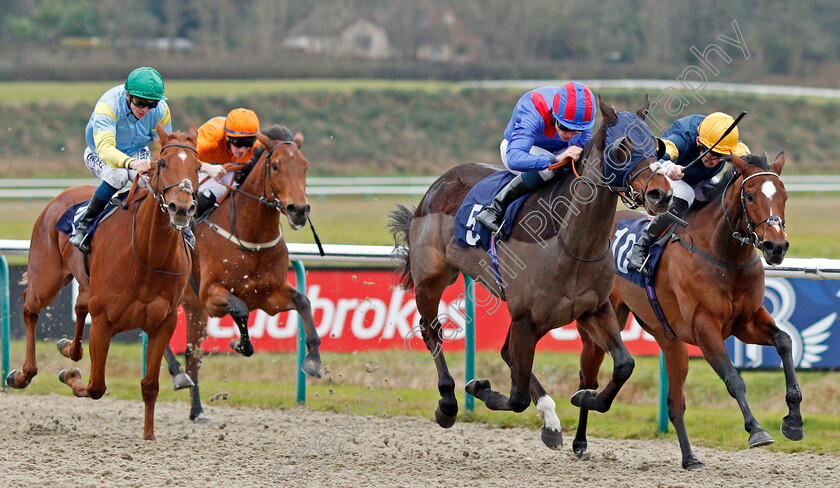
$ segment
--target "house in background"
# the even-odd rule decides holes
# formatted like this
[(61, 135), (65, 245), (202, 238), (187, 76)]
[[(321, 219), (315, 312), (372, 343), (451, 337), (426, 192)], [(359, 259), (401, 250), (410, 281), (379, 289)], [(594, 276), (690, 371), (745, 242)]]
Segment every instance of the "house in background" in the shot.
[(377, 59), (392, 57), (394, 53), (394, 49), (384, 28), (370, 20), (339, 13), (333, 16), (339, 18), (329, 18), (321, 12), (314, 12), (308, 18), (293, 28), (283, 40), (283, 45), (288, 48), (300, 49), (308, 53), (325, 54), (338, 57), (349, 56)]

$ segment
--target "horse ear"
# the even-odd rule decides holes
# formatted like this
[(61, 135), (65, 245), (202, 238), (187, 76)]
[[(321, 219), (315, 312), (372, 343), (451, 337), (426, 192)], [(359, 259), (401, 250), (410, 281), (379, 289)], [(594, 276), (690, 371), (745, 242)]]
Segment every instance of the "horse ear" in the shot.
[(198, 132), (197, 134), (197, 129), (194, 124), (191, 124), (188, 133), (188, 139), (195, 143), (197, 142)]
[(605, 125), (610, 126), (614, 126), (617, 122), (617, 117), (615, 109), (612, 105), (605, 102), (599, 94), (598, 99), (599, 108)]
[(734, 154), (730, 156), (730, 160), (732, 163), (742, 175), (746, 175), (747, 171), (748, 173), (749, 163), (748, 163), (738, 156)]
[(785, 156), (782, 150), (777, 156), (773, 164), (770, 168), (776, 174), (780, 175), (784, 166), (785, 162)]
[(294, 136), (293, 141), (299, 149), (300, 149), (303, 143), (304, 139), (302, 132), (298, 131)]
[(610, 148), (610, 155), (612, 160), (623, 165), (625, 163), (630, 160), (632, 153), (632, 141), (626, 137), (622, 137), (613, 142)]
[(636, 114), (644, 121), (649, 111), (650, 103), (649, 97), (646, 93), (642, 105), (637, 109)]
[(661, 160), (665, 155), (667, 150), (666, 145), (663, 139), (656, 137), (655, 138), (657, 145), (657, 160)]
[(261, 132), (257, 132), (256, 136), (259, 141), (261, 142), (264, 147), (269, 148), (273, 145), (270, 138)]
[(161, 143), (163, 145), (165, 140), (169, 137), (162, 125), (158, 122), (155, 127), (155, 129), (157, 133)]

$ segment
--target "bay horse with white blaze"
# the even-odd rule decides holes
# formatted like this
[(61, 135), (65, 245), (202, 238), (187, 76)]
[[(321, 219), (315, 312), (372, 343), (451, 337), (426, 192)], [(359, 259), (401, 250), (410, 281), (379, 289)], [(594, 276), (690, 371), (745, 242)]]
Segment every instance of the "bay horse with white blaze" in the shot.
[[(302, 370), (313, 377), (321, 377), (320, 343), (308, 299), (288, 281), (289, 255), (280, 227), (280, 214), (285, 213), (292, 228), (299, 229), (306, 224), (310, 209), (305, 192), (306, 174), (309, 163), (300, 150), (304, 139), (302, 132), (294, 134), (286, 127), (270, 126), (257, 135), (262, 145), (255, 152), (248, 175), (240, 186), (232, 190), (229, 195), (209, 217), (196, 226), (196, 256), (193, 271), (199, 289), (185, 293), (183, 303), (187, 318), (186, 371), (192, 379), (190, 420), (208, 421), (200, 401), (198, 374), (202, 356), (201, 342), (204, 337), (208, 316), (221, 317), (229, 314), (234, 319), (241, 336), (231, 342), (231, 348), (245, 356), (251, 356), (254, 350), (248, 334), (247, 323), (250, 311), (260, 309), (271, 315), (295, 309), (304, 320), (307, 352)], [(169, 349), (167, 355), (170, 373), (177, 374), (181, 367)]]
[(177, 308), (188, 282), (191, 265), (190, 253), (180, 231), (189, 224), (196, 210), (194, 196), (200, 165), (196, 151), (197, 129), (192, 125), (188, 134), (177, 133), (169, 134), (158, 124), (156, 128), (162, 147), (151, 177), (144, 189), (140, 189), (127, 209), (120, 209), (101, 223), (92, 240), (89, 260), (90, 278), (86, 270), (84, 254), (69, 242), (69, 236), (56, 230), (56, 223), (68, 208), (91, 197), (96, 187), (88, 186), (69, 188), (51, 201), (35, 222), (31, 240), (23, 312), (27, 330), (26, 358), (20, 371), (14, 369), (5, 380), (13, 388), (26, 388), (38, 371), (35, 356), (35, 330), (40, 311), (50, 304), (60, 289), (75, 277), (79, 284), (79, 294), (75, 304), (76, 326), (73, 341), (62, 339), (58, 344), (60, 353), (77, 362), (82, 356), (82, 335), (87, 314), (92, 317), (89, 342), (91, 366), (89, 383), (83, 383), (80, 369), (63, 370), (58, 378), (72, 388), (75, 396), (99, 399), (106, 392), (105, 365), (111, 338), (118, 333), (138, 328), (148, 334), (149, 342), (146, 357), (148, 368), (140, 386), (145, 405), (144, 439), (154, 440), (154, 409), (158, 391), (158, 378), (163, 355), (177, 324)]
[[(562, 433), (553, 402), (531, 372), (537, 341), (551, 330), (577, 320), (580, 328), (590, 330), (601, 346), (610, 351), (615, 363), (611, 385), (595, 399), (588, 399), (587, 407), (606, 412), (619, 388), (630, 375), (635, 364), (621, 341), (618, 322), (608, 299), (613, 279), (613, 265), (608, 256), (611, 221), (618, 201), (617, 191), (627, 191), (653, 215), (667, 211), (671, 197), (670, 185), (658, 169), (654, 138), (644, 121), (649, 104), (647, 97), (637, 113), (619, 112), (599, 98), (602, 125), (587, 144), (577, 165), (580, 169), (580, 178), (558, 177), (544, 184), (527, 199), (509, 239), (499, 244), (500, 276), (498, 282), (483, 249), (456, 245), (454, 216), (472, 187), (500, 168), (486, 165), (464, 164), (451, 169), (433, 183), (413, 213), (403, 206), (392, 212), (390, 225), (397, 244), (409, 248), (401, 264), (402, 286), (415, 289), (422, 336), (428, 349), (433, 352), (441, 397), (435, 412), (437, 423), (446, 429), (454, 424), (458, 408), (452, 380), (442, 350), (444, 323), (437, 317), (441, 294), (462, 272), (479, 282), (495, 296), (506, 300), (512, 321), (501, 355), (511, 369), (511, 396), (494, 391), (486, 379), (473, 380), (464, 388), (494, 410), (524, 411), (533, 400), (545, 423), (542, 429), (542, 441), (551, 448), (562, 446)], [(621, 181), (612, 181), (606, 178), (608, 161), (625, 169)], [(642, 131), (644, 137), (630, 137), (617, 128), (630, 126)], [(529, 230), (522, 223), (533, 218), (544, 223), (537, 231)]]
[[(789, 246), (784, 228), (784, 216), (787, 194), (780, 177), (785, 161), (784, 154), (780, 154), (771, 166), (762, 156), (730, 157), (734, 166), (724, 175), (718, 188), (719, 196), (687, 213), (688, 228), (665, 247), (654, 276), (654, 289), (669, 329), (659, 321), (644, 288), (620, 276), (616, 277), (611, 297), (621, 324), (626, 324), (629, 312), (633, 312), (640, 325), (655, 338), (664, 355), (668, 376), (668, 412), (678, 437), (684, 469), (697, 469), (705, 466), (692, 452), (684, 424), (685, 405), (684, 386), (689, 364), (686, 344), (698, 345), (704, 357), (725, 384), (728, 392), (737, 402), (743, 415), (750, 448), (771, 444), (773, 440), (754, 417), (747, 402), (745, 383), (730, 360), (723, 340), (732, 335), (744, 343), (775, 347), (782, 361), (786, 385), (786, 400), (789, 410), (781, 425), (781, 433), (790, 440), (802, 440), (803, 424), (800, 412), (801, 393), (796, 379), (790, 335), (778, 328), (763, 302), (765, 286), (764, 273), (756, 248), (761, 249), (768, 265), (780, 264)], [(597, 373), (605, 352), (587, 333), (582, 333), (581, 377), (580, 388), (597, 388)], [(582, 408), (574, 449), (580, 457), (586, 449), (587, 411)], [(642, 216), (631, 212), (619, 212), (614, 221)]]

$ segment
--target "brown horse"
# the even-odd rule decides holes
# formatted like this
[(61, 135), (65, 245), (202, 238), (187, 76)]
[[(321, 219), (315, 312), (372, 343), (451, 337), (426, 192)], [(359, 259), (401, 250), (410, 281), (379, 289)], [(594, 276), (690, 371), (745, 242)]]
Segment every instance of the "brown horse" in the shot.
[[(250, 172), (242, 184), (228, 196), (229, 204), (222, 203), (208, 218), (197, 226), (196, 258), (193, 271), (199, 290), (184, 294), (183, 304), (187, 317), (187, 348), (185, 353), (188, 373), (192, 379), (190, 420), (209, 421), (203, 414), (198, 383), (198, 373), (202, 356), (201, 343), (204, 336), (208, 316), (221, 317), (230, 314), (237, 326), (241, 337), (231, 342), (231, 348), (243, 355), (253, 355), (253, 347), (248, 335), (247, 322), (250, 311), (260, 309), (271, 315), (294, 309), (304, 318), (307, 352), (302, 368), (309, 376), (320, 377), (319, 337), (316, 331), (309, 300), (288, 281), (289, 255), (280, 227), (280, 214), (285, 212), (292, 228), (299, 229), (306, 224), (310, 209), (305, 192), (306, 173), (309, 163), (300, 150), (305, 137), (298, 131), (294, 136), (287, 127), (272, 126), (257, 135), (263, 147), (256, 150)], [(175, 355), (168, 351), (169, 372), (176, 374), (181, 370)]]
[(13, 388), (26, 388), (38, 371), (35, 356), (35, 330), (40, 311), (49, 305), (61, 288), (75, 277), (79, 283), (80, 291), (75, 305), (76, 327), (73, 341), (60, 340), (59, 349), (63, 355), (77, 362), (82, 356), (82, 337), (86, 316), (90, 312), (92, 322), (89, 339), (91, 370), (89, 382), (84, 384), (79, 369), (63, 370), (58, 378), (72, 388), (75, 396), (99, 399), (106, 392), (105, 365), (111, 338), (118, 333), (139, 328), (149, 336), (146, 358), (148, 369), (140, 385), (145, 405), (144, 439), (154, 440), (154, 409), (158, 391), (158, 379), (163, 354), (177, 324), (177, 306), (188, 283), (191, 259), (180, 230), (188, 225), (196, 210), (193, 195), (200, 165), (196, 151), (197, 129), (192, 125), (188, 134), (177, 133), (167, 134), (158, 123), (157, 130), (162, 148), (146, 190), (141, 188), (128, 209), (120, 209), (102, 223), (93, 237), (89, 260), (90, 278), (86, 271), (84, 255), (55, 226), (66, 209), (91, 197), (95, 188), (90, 186), (69, 188), (52, 200), (38, 218), (33, 228), (27, 273), (28, 286), (24, 292), (23, 314), (27, 329), (26, 357), (22, 369), (12, 371), (5, 380)]
[[(705, 467), (691, 451), (684, 422), (685, 400), (683, 390), (688, 368), (687, 343), (698, 346), (706, 359), (725, 384), (728, 392), (737, 402), (743, 415), (750, 448), (769, 444), (774, 441), (753, 416), (746, 399), (745, 384), (730, 360), (724, 342), (727, 337), (734, 336), (745, 343), (774, 346), (782, 360), (786, 383), (786, 401), (790, 412), (783, 419), (781, 433), (790, 440), (802, 440), (803, 426), (800, 410), (801, 394), (796, 380), (790, 336), (778, 328), (763, 304), (765, 284), (763, 267), (753, 246), (763, 251), (765, 261), (771, 265), (780, 264), (789, 246), (784, 229), (784, 213), (787, 194), (780, 175), (786, 159), (781, 153), (770, 167), (765, 157), (749, 156), (744, 158), (732, 157), (733, 168), (721, 181), (720, 196), (687, 214), (688, 226), (677, 242), (670, 242), (665, 248), (654, 277), (657, 298), (673, 332), (667, 331), (657, 318), (643, 288), (621, 277), (616, 278), (611, 298), (621, 323), (626, 324), (629, 312), (633, 312), (641, 326), (656, 339), (664, 355), (668, 376), (668, 408), (670, 419), (676, 430), (682, 455), (682, 465), (686, 470)], [(597, 373), (605, 352), (586, 331), (582, 331), (581, 389), (597, 388)], [(582, 409), (574, 449), (579, 456), (585, 451), (587, 411)], [(619, 212), (615, 221), (641, 216), (631, 212)]]
[[(649, 103), (647, 97), (636, 114), (617, 111), (598, 97), (603, 124), (586, 145), (577, 167), (582, 167), (580, 178), (557, 178), (548, 182), (531, 195), (520, 213), (510, 238), (499, 245), (500, 281), (496, 280), (486, 252), (478, 248), (458, 247), (454, 235), (454, 216), (471, 187), (499, 168), (475, 164), (459, 165), (441, 176), (429, 189), (414, 213), (402, 206), (391, 214), (391, 228), (398, 245), (408, 245), (401, 267), (403, 287), (415, 289), (422, 336), (428, 349), (433, 352), (441, 398), (435, 412), (437, 423), (446, 429), (455, 423), (458, 406), (454, 391), (455, 383), (448, 370), (441, 347), (446, 335), (445, 321), (438, 317), (438, 305), (443, 291), (463, 272), (479, 282), (496, 297), (505, 297), (512, 321), (501, 355), (511, 369), (511, 392), (509, 397), (492, 390), (488, 380), (474, 380), (466, 385), (466, 391), (482, 400), (490, 409), (523, 412), (533, 399), (545, 423), (542, 429), (543, 442), (553, 449), (562, 445), (562, 434), (553, 403), (531, 372), (537, 341), (551, 330), (577, 320), (580, 327), (589, 331), (614, 358), (613, 383), (598, 398), (588, 398), (586, 405), (602, 412), (608, 409), (618, 388), (631, 374), (634, 363), (621, 341), (619, 325), (608, 299), (613, 279), (613, 265), (608, 256), (611, 220), (616, 210), (618, 188), (605, 184), (606, 158), (625, 167), (632, 161), (637, 161), (621, 183), (627, 184), (637, 202), (654, 214), (667, 211), (672, 193), (666, 178), (651, 167), (656, 160), (656, 151), (645, 153), (641, 143), (656, 144), (644, 120)], [(648, 136), (641, 140), (613, 133), (612, 129), (631, 121)], [(596, 328), (601, 323), (609, 324), (608, 328)]]

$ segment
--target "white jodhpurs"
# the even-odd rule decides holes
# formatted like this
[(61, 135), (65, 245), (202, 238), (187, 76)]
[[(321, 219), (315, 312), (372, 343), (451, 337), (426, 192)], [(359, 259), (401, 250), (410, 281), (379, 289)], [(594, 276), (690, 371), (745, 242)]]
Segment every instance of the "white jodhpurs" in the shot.
[(206, 195), (207, 192), (212, 193), (215, 197), (217, 202), (221, 201), (221, 200), (229, 189), (221, 183), (231, 185), (235, 172), (231, 171), (223, 175), (219, 180), (209, 177), (207, 173), (201, 172), (200, 171), (198, 180), (200, 183), (198, 193)]
[[(115, 168), (110, 166), (99, 158), (100, 157), (87, 146), (84, 153), (84, 161), (86, 166), (94, 176), (117, 189), (121, 189), (133, 180), (136, 176), (137, 172), (133, 170), (120, 168)], [(150, 160), (150, 151), (147, 147), (128, 155), (138, 160)]]
[[(506, 152), (508, 145), (508, 140), (503, 139), (500, 145), (500, 149), (501, 159), (506, 168), (512, 173), (517, 175), (521, 173), (520, 171), (514, 170), (508, 167)], [(554, 155), (552, 152), (537, 146), (532, 146), (528, 153), (535, 155)], [(555, 170), (549, 169), (539, 170), (539, 175), (543, 181), (547, 181), (555, 175)]]
[(695, 191), (693, 187), (687, 183), (682, 180), (672, 180), (668, 178), (670, 184), (673, 192), (673, 197), (682, 199), (688, 202), (689, 208), (695, 199)]

